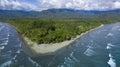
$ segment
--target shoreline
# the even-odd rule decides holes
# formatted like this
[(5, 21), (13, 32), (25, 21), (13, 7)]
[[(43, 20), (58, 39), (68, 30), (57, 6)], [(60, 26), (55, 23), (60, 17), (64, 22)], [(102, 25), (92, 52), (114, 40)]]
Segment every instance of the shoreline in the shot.
[(82, 34), (78, 35), (74, 38), (70, 40), (62, 41), (64, 42), (57, 43), (51, 44), (53, 43), (49, 44), (38, 44), (34, 42), (33, 42), (26, 37), (24, 36), (22, 36), (22, 38), (26, 44), (26, 46), (30, 51), (32, 54), (33, 55), (50, 55), (55, 53), (63, 48), (67, 47), (68, 46), (72, 44), (70, 43), (72, 43), (84, 35), (92, 31), (100, 28), (104, 26), (103, 24), (95, 28), (85, 32), (86, 33), (80, 33)]

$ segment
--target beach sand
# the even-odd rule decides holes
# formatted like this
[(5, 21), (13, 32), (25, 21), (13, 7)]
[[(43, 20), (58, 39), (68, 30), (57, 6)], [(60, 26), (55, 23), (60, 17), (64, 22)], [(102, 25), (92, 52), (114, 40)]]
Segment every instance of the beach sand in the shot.
[(49, 44), (38, 44), (34, 42), (33, 42), (26, 37), (23, 37), (24, 41), (26, 42), (26, 46), (32, 51), (30, 52), (34, 52), (34, 54), (38, 54), (42, 55), (47, 54), (51, 54), (56, 52), (63, 48), (64, 48), (69, 45), (82, 36), (90, 32), (91, 31), (95, 30), (102, 27), (103, 25), (104, 27), (103, 23), (102, 25), (98, 27), (85, 32), (85, 33), (80, 34), (82, 35), (77, 35), (76, 38), (70, 39), (72, 40), (67, 40), (59, 43)]

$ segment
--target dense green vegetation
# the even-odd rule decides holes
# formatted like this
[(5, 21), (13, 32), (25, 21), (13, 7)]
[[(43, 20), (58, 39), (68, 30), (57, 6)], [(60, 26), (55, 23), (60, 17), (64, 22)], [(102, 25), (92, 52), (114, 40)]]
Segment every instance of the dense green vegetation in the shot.
[(27, 37), (33, 41), (39, 43), (37, 44), (46, 43), (52, 43), (61, 42), (65, 40), (70, 40), (71, 38), (75, 38), (77, 34), (78, 35), (82, 33), (98, 26), (102, 24), (116, 22), (119, 20), (102, 19), (67, 19), (59, 20), (53, 19), (55, 20), (51, 19), (8, 19), (10, 20), (6, 20), (3, 22), (7, 22), (12, 25), (17, 29), (20, 34), (22, 34), (22, 35)]

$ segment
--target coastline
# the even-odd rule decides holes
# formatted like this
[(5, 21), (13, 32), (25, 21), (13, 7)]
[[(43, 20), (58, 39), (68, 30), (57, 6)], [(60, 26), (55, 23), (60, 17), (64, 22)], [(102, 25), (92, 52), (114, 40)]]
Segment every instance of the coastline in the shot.
[(77, 37), (70, 40), (67, 40), (59, 43), (49, 44), (38, 44), (34, 42), (33, 42), (26, 37), (24, 36), (22, 36), (23, 39), (26, 44), (26, 45), (30, 50), (33, 54), (34, 55), (49, 55), (54, 53), (60, 50), (61, 49), (66, 47), (67, 46), (68, 46), (76, 40), (86, 34), (90, 32), (99, 28), (103, 27), (104, 25), (103, 24), (95, 28), (88, 31), (86, 31), (86, 32), (76, 36)]

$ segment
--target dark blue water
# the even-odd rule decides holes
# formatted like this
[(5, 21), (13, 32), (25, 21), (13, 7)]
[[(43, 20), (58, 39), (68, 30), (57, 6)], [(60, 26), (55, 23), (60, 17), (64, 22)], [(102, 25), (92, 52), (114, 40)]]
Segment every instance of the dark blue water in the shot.
[(40, 67), (40, 65), (33, 60), (30, 58), (32, 57), (30, 57), (26, 54), (24, 52), (22, 48), (22, 47), (24, 44), (18, 35), (18, 34), (12, 27), (7, 24), (3, 23), (0, 23), (0, 67)]
[(26, 50), (21, 47), (25, 45), (20, 38), (17, 33), (12, 27), (7, 24), (3, 23), (1, 23), (0, 26), (0, 67), (120, 67), (120, 23), (110, 24), (103, 26), (103, 27), (93, 31), (85, 35), (79, 39), (77, 40), (72, 44), (64, 49), (60, 50), (60, 51), (53, 55), (42, 56), (32, 57), (29, 56), (23, 51)]

